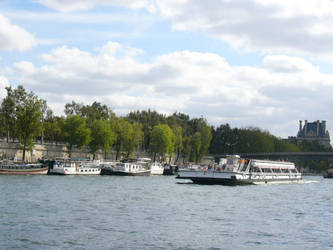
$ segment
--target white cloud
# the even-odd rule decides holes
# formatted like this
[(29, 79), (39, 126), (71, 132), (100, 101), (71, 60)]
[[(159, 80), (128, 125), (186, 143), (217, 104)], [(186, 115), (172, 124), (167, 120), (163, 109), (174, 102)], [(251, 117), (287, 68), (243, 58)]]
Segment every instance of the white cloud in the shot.
[[(7, 72), (9, 78), (16, 82), (23, 83), (26, 88), (47, 99), (49, 104), (59, 115), (63, 110), (64, 104), (73, 100), (90, 104), (94, 101), (99, 101), (108, 105), (118, 113), (125, 114), (133, 110), (150, 108), (169, 114), (176, 111), (184, 112), (194, 117), (204, 116), (213, 124), (229, 122), (232, 126), (259, 126), (279, 135), (286, 132), (293, 136), (293, 129), (297, 129), (297, 120), (302, 119), (315, 120), (320, 119), (333, 120), (333, 116), (329, 110), (333, 103), (330, 94), (333, 90), (333, 75), (322, 74), (316, 66), (300, 58), (269, 55), (264, 60), (264, 67), (246, 67), (232, 66), (223, 58), (217, 54), (182, 51), (158, 56), (150, 63), (142, 63), (135, 59), (135, 54), (126, 52), (136, 50), (117, 43), (109, 42), (104, 47), (96, 49), (94, 54), (76, 48), (60, 47), (42, 56), (45, 62), (41, 67), (26, 61), (15, 63)], [(283, 121), (289, 124), (296, 123), (289, 130), (284, 127), (275, 126)]]
[(11, 50), (16, 49), (20, 51), (23, 51), (29, 49), (35, 45), (36, 45), (36, 42), (34, 36), (23, 29), (16, 25), (11, 24), (9, 20), (5, 17), (0, 14), (0, 50)]
[(94, 7), (98, 5), (105, 5), (105, 6), (109, 5), (126, 7), (136, 9), (141, 8), (148, 7), (152, 8), (153, 7), (149, 0), (69, 0), (71, 1), (65, 0), (34, 0), (50, 8), (52, 8), (61, 11), (71, 11), (89, 9)]
[[(174, 29), (185, 31), (199, 31), (207, 35), (215, 37), (228, 43), (233, 47), (242, 51), (258, 51), (270, 54), (274, 53), (318, 56), (326, 59), (333, 55), (333, 25), (333, 2), (329, 0), (292, 0), (288, 1), (274, 0), (213, 0), (209, 1), (195, 0), (83, 0), (35, 0), (51, 8), (63, 11), (72, 11), (92, 8), (97, 6), (110, 5), (136, 9), (143, 8), (159, 14), (171, 21)], [(80, 16), (75, 18), (80, 21)]]
[(5, 87), (9, 86), (9, 83), (8, 79), (3, 76), (0, 75), (0, 97), (1, 99), (5, 97), (6, 96), (6, 92)]
[(161, 15), (171, 20), (175, 29), (180, 30), (186, 30), (199, 31), (227, 42), (233, 47), (245, 51), (260, 51), (266, 53), (278, 53), (305, 54), (325, 57), (328, 54), (333, 55), (333, 26), (331, 25), (333, 21), (333, 2), (329, 0), (293, 0), (289, 1), (273, 0), (215, 0), (209, 1), (193, 0), (189, 1), (167, 0), (156, 0), (156, 5)]
[(314, 72), (314, 73), (319, 71), (319, 68), (314, 66), (314, 65), (302, 58), (297, 57), (293, 57), (282, 55), (278, 56), (267, 56), (264, 58), (264, 62), (265, 66), (266, 66), (272, 70), (278, 72), (288, 72), (292, 73), (299, 72)]

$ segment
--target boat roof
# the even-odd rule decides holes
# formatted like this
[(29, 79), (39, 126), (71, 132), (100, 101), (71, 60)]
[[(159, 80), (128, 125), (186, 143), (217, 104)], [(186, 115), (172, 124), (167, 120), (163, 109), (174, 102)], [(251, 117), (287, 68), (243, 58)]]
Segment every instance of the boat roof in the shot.
[(250, 160), (252, 161), (252, 165), (260, 168), (264, 168), (281, 169), (279, 168), (286, 169), (293, 169), (295, 168), (295, 164), (291, 162), (276, 161), (262, 160)]

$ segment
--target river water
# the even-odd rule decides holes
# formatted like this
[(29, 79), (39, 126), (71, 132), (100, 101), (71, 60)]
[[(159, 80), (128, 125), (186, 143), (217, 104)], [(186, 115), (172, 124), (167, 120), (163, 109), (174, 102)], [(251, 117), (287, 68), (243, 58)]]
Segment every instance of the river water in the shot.
[(282, 184), (251, 186), (233, 186), (182, 184), (172, 176), (125, 177), (107, 176), (0, 176), (0, 249), (26, 248), (31, 249), (269, 249), (322, 249), (333, 248), (333, 179), (325, 179), (319, 176), (306, 176), (302, 184)]

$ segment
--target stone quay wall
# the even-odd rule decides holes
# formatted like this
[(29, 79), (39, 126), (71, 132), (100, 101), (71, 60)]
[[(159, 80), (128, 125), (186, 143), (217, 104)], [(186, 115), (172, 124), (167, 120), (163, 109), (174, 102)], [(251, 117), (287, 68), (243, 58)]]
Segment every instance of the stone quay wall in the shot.
[[(26, 151), (25, 161), (30, 162), (36, 162), (40, 159), (54, 159), (59, 157), (64, 158), (68, 158), (68, 151), (65, 143), (46, 142), (47, 141), (42, 143), (38, 141), (33, 147), (32, 151)], [(20, 145), (18, 141), (14, 141), (6, 142), (6, 140), (0, 137), (0, 159), (21, 160), (23, 155), (23, 152)], [(72, 158), (90, 159), (94, 158), (87, 147), (80, 149), (74, 147), (72, 150)], [(105, 160), (109, 160), (112, 161), (116, 159), (116, 151), (111, 151), (106, 154)], [(211, 164), (215, 159), (211, 156), (205, 156), (200, 164)], [(149, 153), (142, 151), (136, 151), (136, 157), (140, 157), (151, 158), (151, 155)], [(96, 159), (104, 159), (104, 152), (100, 150), (96, 152)], [(180, 165), (184, 161), (181, 157), (178, 161)]]
[[(25, 160), (29, 162), (35, 162), (41, 159), (53, 159), (58, 157), (65, 158), (69, 156), (67, 151), (66, 144), (62, 143), (57, 144), (52, 142), (46, 142), (42, 143), (38, 142), (34, 146), (32, 151), (26, 151)], [(4, 139), (0, 139), (0, 155), (1, 159), (8, 159), (21, 160), (23, 155), (23, 151), (20, 145), (17, 141), (7, 143)], [(72, 150), (72, 158), (79, 158), (90, 159), (93, 157), (90, 153), (88, 148), (79, 149), (74, 147)], [(111, 152), (106, 155), (106, 159), (115, 159), (115, 152)], [(100, 150), (96, 155), (96, 159), (104, 159), (104, 154)]]

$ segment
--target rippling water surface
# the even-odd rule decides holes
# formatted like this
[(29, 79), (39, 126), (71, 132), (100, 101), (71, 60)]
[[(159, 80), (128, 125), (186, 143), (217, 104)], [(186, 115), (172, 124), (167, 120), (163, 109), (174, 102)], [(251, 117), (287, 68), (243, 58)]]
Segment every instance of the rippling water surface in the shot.
[(303, 184), (290, 184), (230, 187), (215, 185), (176, 184), (178, 180), (169, 176), (131, 177), (99, 176), (0, 176), (0, 249), (13, 249), (18, 248), (41, 249), (171, 249), (312, 249), (333, 248), (333, 179), (324, 179), (320, 177), (305, 177)]

